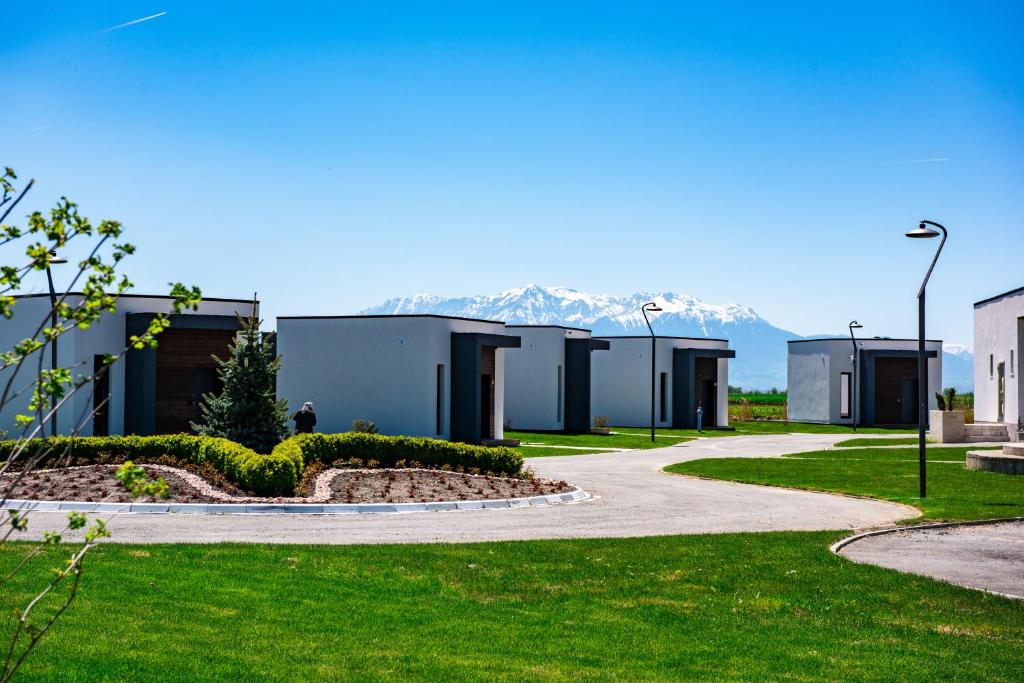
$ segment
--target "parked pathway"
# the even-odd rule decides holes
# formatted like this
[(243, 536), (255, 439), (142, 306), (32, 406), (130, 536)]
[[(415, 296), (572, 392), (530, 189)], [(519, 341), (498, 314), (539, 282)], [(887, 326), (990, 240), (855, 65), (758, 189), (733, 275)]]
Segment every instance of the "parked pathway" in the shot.
[[(134, 543), (171, 542), (245, 542), (352, 544), (361, 543), (456, 542), (568, 538), (623, 537), (682, 534), (795, 530), (856, 529), (887, 525), (918, 514), (915, 509), (898, 504), (826, 494), (706, 480), (664, 473), (662, 467), (676, 462), (713, 457), (773, 457), (793, 452), (820, 450), (849, 435), (796, 434), (702, 439), (658, 449), (537, 458), (526, 461), (539, 476), (568, 481), (591, 493), (595, 499), (574, 504), (514, 509), (396, 514), (330, 515), (255, 515), (119, 514), (109, 522), (114, 541)], [(31, 516), (31, 529), (56, 528), (64, 518), (61, 513), (36, 512)]]
[(1024, 599), (1024, 521), (1004, 523), (929, 529), (907, 530), (857, 540), (841, 549), (838, 554), (856, 562), (873, 564), (907, 573), (919, 574), (959, 585), (995, 592)]

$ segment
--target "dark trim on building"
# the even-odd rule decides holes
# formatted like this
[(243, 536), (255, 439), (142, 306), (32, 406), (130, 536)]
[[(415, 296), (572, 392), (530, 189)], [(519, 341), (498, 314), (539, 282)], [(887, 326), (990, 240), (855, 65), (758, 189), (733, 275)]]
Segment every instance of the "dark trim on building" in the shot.
[[(259, 300), (247, 299), (222, 298), (207, 297), (203, 296), (200, 303), (207, 302), (242, 303), (248, 304), (259, 303)], [(158, 295), (127, 293), (117, 295), (117, 298), (143, 298), (165, 300), (173, 300), (174, 297), (167, 295)], [(33, 293), (29, 294), (14, 295), (13, 298), (17, 299), (49, 297), (49, 293)], [(65, 294), (71, 296), (84, 296), (83, 292), (71, 291), (73, 292), (58, 293), (58, 296)]]
[(481, 351), (484, 347), (507, 348), (520, 348), (522, 339), (517, 336), (480, 333), (467, 333), (451, 332), (450, 420), (450, 440), (471, 443), (480, 443), (482, 439), (481, 410)]
[(464, 321), (485, 323), (505, 326), (507, 324), (502, 321), (479, 319), (455, 316), (451, 316), (436, 314), (374, 314), (372, 315), (312, 315), (278, 316), (277, 320), (333, 319), (387, 319), (410, 318), (427, 318)]
[[(667, 336), (665, 335), (655, 335), (656, 339), (690, 340), (699, 341), (728, 342), (728, 339), (723, 339), (704, 337)], [(598, 335), (593, 338), (613, 340), (620, 339), (651, 339), (650, 335)]]
[[(124, 434), (152, 435), (156, 431), (156, 372), (157, 350), (153, 348), (130, 349), (125, 356)], [(168, 316), (174, 329), (194, 329), (241, 330), (241, 323), (237, 317), (228, 315), (176, 314)], [(157, 313), (127, 313), (125, 322), (126, 344), (131, 336), (144, 334)]]
[(591, 332), (589, 329), (559, 325), (540, 325), (518, 324), (510, 324), (506, 323), (506, 327), (511, 328), (525, 328), (548, 329), (560, 329), (568, 331)]
[(608, 340), (591, 338), (588, 339), (589, 345), (591, 351), (598, 350), (610, 350), (610, 343)]
[[(875, 412), (876, 376), (875, 361), (879, 358), (917, 358), (918, 350), (880, 349), (861, 349), (860, 354), (860, 367), (859, 390), (860, 404), (857, 418), (857, 426), (872, 426), (876, 425)], [(938, 351), (926, 351), (926, 358), (938, 358)]]
[(974, 308), (1000, 300), (1007, 297), (1022, 294), (1024, 294), (1024, 286), (1016, 289), (1005, 292), (986, 299), (984, 299), (973, 304)]
[[(694, 348), (680, 349), (673, 349), (672, 360), (672, 428), (679, 429), (690, 429), (696, 427), (695, 383), (695, 372), (696, 358), (735, 358), (737, 352), (727, 349), (698, 349)], [(708, 429), (718, 426), (708, 424)], [(716, 419), (721, 420), (722, 416), (716, 415)]]
[[(847, 336), (839, 336), (835, 337), (815, 338), (800, 339), (787, 341), (788, 344), (811, 342), (842, 342), (849, 344), (851, 339)], [(899, 342), (918, 343), (918, 339), (879, 337), (870, 337), (868, 338), (857, 338), (857, 342)], [(925, 339), (926, 343), (943, 343), (942, 340), (932, 339)]]

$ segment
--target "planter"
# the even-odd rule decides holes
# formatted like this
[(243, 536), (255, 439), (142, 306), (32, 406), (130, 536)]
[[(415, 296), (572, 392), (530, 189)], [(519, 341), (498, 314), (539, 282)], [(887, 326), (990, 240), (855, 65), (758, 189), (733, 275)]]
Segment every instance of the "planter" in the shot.
[(963, 411), (951, 411), (931, 410), (929, 416), (931, 440), (940, 443), (963, 443), (965, 439), (965, 419)]
[(589, 431), (593, 434), (602, 435), (610, 435), (610, 428), (606, 427), (594, 427)]

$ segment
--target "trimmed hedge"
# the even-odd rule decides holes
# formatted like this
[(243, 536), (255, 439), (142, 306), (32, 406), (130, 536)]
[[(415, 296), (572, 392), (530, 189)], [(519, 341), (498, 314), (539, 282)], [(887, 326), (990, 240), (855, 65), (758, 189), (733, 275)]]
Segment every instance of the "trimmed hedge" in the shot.
[[(263, 455), (227, 439), (183, 434), (148, 436), (62, 437), (46, 441), (53, 446), (54, 456), (40, 464), (47, 467), (70, 446), (70, 459), (71, 463), (98, 460), (105, 456), (118, 456), (137, 461), (168, 455), (193, 463), (208, 462), (227, 477), (249, 491), (262, 495), (286, 495), (292, 492), (303, 470), (302, 458), (289, 452), (274, 453)], [(16, 442), (4, 441), (0, 443), (0, 458), (8, 458)], [(30, 453), (42, 447), (43, 441), (37, 439), (28, 447)]]
[[(307, 463), (318, 462), (328, 466), (354, 458), (367, 462), (374, 459), (382, 466), (391, 467), (402, 461), (408, 463), (417, 462), (426, 467), (476, 468), (483, 472), (514, 475), (521, 473), (523, 457), (510, 448), (492, 448), (424, 438), (358, 433), (335, 434), (299, 434), (279, 443), (270, 454), (260, 454), (228, 439), (183, 434), (150, 436), (58, 437), (50, 443), (59, 457), (70, 444), (71, 462), (100, 460), (105, 456), (118, 456), (137, 461), (168, 455), (194, 463), (209, 463), (243, 488), (260, 495), (291, 495)], [(0, 444), (0, 459), (8, 458), (16, 442), (3, 440)], [(35, 439), (28, 452), (35, 452), (43, 443)]]
[(333, 434), (322, 434), (318, 433), (297, 435), (278, 445), (273, 452), (286, 451), (292, 455), (299, 454), (305, 463), (318, 462), (331, 467), (340, 461), (355, 458), (365, 461), (376, 460), (382, 467), (393, 467), (402, 460), (407, 464), (415, 461), (426, 467), (476, 468), (483, 472), (513, 475), (519, 474), (523, 465), (523, 457), (511, 448), (503, 447), (487, 447), (427, 438), (349, 432)]

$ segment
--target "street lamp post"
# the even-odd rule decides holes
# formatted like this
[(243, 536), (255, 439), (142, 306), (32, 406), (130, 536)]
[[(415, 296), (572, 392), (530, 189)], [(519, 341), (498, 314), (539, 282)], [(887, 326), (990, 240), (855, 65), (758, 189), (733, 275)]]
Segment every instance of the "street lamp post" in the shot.
[[(50, 303), (51, 303), (51, 329), (57, 330), (58, 320), (56, 307), (57, 303), (57, 298), (51, 270), (51, 265), (58, 265), (67, 263), (67, 258), (59, 257), (55, 251), (51, 251), (47, 261), (46, 272), (48, 282)], [(56, 371), (58, 360), (57, 337), (55, 335), (51, 342), (51, 371)], [(50, 429), (52, 438), (57, 436), (57, 415), (53, 405), (51, 405), (51, 412)]]
[(922, 220), (917, 228), (905, 234), (910, 238), (933, 238), (941, 235), (937, 231), (926, 226), (934, 226), (940, 230), (942, 238), (920, 287), (918, 294), (918, 376), (919, 408), (918, 412), (919, 460), (919, 494), (921, 498), (926, 497), (926, 448), (925, 433), (928, 416), (928, 384), (927, 361), (925, 341), (925, 303), (926, 287), (947, 237), (946, 227), (932, 221)]
[(849, 323), (849, 329), (853, 351), (851, 358), (853, 368), (851, 393), (850, 397), (853, 432), (857, 430), (857, 414), (856, 410), (857, 398), (856, 386), (858, 359), (858, 349), (854, 333), (854, 329), (860, 329), (864, 327), (855, 320)]
[(650, 332), (651, 338), (651, 378), (650, 409), (650, 422), (651, 442), (655, 443), (655, 375), (656, 371), (655, 360), (655, 349), (656, 339), (647, 312), (659, 312), (663, 310), (655, 302), (644, 303), (641, 309), (646, 323)]

